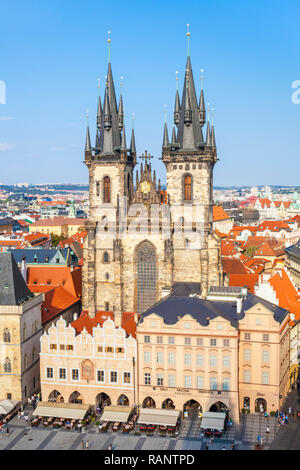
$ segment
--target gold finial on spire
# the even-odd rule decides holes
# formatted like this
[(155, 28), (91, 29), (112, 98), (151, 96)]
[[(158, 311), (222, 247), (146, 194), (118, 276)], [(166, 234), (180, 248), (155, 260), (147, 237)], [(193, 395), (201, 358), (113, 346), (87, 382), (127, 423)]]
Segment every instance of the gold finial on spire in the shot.
[(109, 34), (110, 36), (111, 31), (109, 29), (108, 34), (108, 41), (107, 39), (108, 45), (108, 55), (109, 63), (111, 62), (110, 51), (110, 46), (111, 40)]
[(134, 129), (135, 114), (136, 113), (132, 113), (132, 129)]
[(122, 76), (120, 78), (120, 82), (121, 92), (122, 94), (123, 81), (124, 77)]
[(97, 79), (98, 83), (98, 88), (99, 94), (100, 96), (100, 82), (101, 82), (100, 78)]
[(87, 108), (86, 113), (87, 125), (89, 125), (89, 112)]
[(190, 54), (190, 35), (189, 28), (190, 24), (187, 24), (187, 30), (188, 46), (188, 57)]
[(211, 123), (213, 127), (213, 122), (214, 112), (214, 108), (212, 108), (211, 111)]
[(203, 77), (204, 69), (201, 69), (201, 90), (203, 90)]
[(210, 103), (208, 103), (207, 107), (208, 105), (207, 113), (208, 111), (208, 119), (207, 119), (209, 123), (210, 119)]
[(178, 92), (178, 79), (179, 81), (178, 74), (180, 72), (176, 71), (176, 88)]
[(108, 85), (108, 81), (107, 80), (108, 76), (106, 74), (105, 79), (106, 87)]

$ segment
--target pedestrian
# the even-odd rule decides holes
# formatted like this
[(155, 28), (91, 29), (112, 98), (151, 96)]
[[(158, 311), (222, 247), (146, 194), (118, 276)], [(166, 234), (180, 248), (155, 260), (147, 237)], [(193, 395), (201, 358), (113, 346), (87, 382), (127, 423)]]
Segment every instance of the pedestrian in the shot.
[(268, 435), (270, 432), (270, 430), (268, 426), (267, 425), (266, 432)]
[(292, 414), (292, 410), (290, 406), (288, 410), (289, 414), (290, 416)]
[(231, 449), (232, 450), (237, 450), (235, 448), (235, 444), (232, 444)]
[(89, 441), (86, 441), (85, 449), (88, 450), (89, 448)]
[(6, 433), (9, 434), (10, 430), (9, 432), (9, 428), (7, 424)]
[(265, 419), (268, 415), (267, 411), (266, 410), (264, 415), (265, 417)]
[(209, 450), (209, 446), (207, 442), (206, 446), (206, 450)]
[(107, 450), (112, 450), (112, 445), (110, 443)]
[(31, 399), (32, 398), (28, 397), (28, 405), (30, 408), (31, 404)]
[(81, 448), (84, 449), (85, 448), (85, 444), (83, 439), (81, 442)]

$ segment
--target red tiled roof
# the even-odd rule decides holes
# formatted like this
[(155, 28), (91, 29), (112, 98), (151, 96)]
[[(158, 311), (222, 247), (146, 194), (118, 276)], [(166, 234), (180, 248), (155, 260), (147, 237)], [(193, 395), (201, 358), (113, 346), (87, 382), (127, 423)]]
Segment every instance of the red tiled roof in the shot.
[(78, 218), (62, 217), (53, 217), (55, 218), (45, 219), (41, 219), (37, 221), (33, 224), (31, 225), (32, 227), (49, 226), (73, 225), (80, 225), (84, 226), (85, 220), (85, 219)]
[[(77, 334), (80, 334), (85, 327), (88, 333), (92, 335), (93, 329), (95, 327), (99, 324), (102, 328), (104, 322), (109, 318), (114, 319), (114, 312), (98, 311), (93, 319), (85, 312), (82, 313), (79, 318), (71, 323), (71, 326), (75, 328)], [(121, 326), (126, 332), (128, 336), (131, 335), (136, 339), (136, 325), (133, 312), (124, 312), (122, 316)]]
[(230, 274), (229, 279), (229, 286), (239, 287), (247, 286), (248, 290), (253, 294), (255, 293), (254, 288), (256, 283), (257, 285), (258, 281), (258, 274), (254, 273), (255, 274)]
[(263, 221), (259, 226), (259, 231), (269, 230), (272, 231), (277, 232), (283, 229), (289, 231), (291, 231), (291, 229), (287, 223), (282, 221)]
[(75, 267), (72, 272), (72, 268), (63, 266), (58, 267), (54, 266), (31, 266), (27, 268), (27, 284), (30, 290), (34, 289), (34, 292), (39, 292), (38, 288), (41, 288), (41, 292), (45, 291), (45, 286), (47, 290), (61, 286), (65, 288), (72, 295), (80, 298), (82, 294), (81, 277), (81, 267)]
[(247, 274), (248, 272), (246, 268), (244, 266), (240, 259), (232, 258), (222, 258), (223, 272), (227, 274), (228, 276), (232, 274)]
[(57, 287), (48, 291), (44, 295), (45, 299), (42, 305), (42, 322), (43, 324), (49, 321), (53, 318), (57, 316), (68, 308), (75, 304), (79, 301), (79, 298), (74, 296), (68, 292), (65, 288), (61, 287)]
[(213, 221), (217, 221), (221, 220), (230, 219), (230, 217), (223, 208), (222, 206), (213, 206)]
[(224, 256), (234, 256), (238, 254), (238, 250), (237, 250), (234, 242), (233, 242), (225, 239), (221, 240), (221, 255)]

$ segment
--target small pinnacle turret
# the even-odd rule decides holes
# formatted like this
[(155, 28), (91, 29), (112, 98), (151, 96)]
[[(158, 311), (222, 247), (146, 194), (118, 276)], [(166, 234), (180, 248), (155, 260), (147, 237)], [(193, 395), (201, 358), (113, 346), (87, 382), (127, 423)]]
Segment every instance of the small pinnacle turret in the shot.
[(169, 142), (168, 131), (167, 124), (165, 121), (164, 130), (163, 143), (163, 147), (167, 147), (169, 146)]
[(123, 129), (124, 117), (123, 100), (122, 95), (121, 93), (120, 98), (118, 110), (118, 125), (120, 132)]

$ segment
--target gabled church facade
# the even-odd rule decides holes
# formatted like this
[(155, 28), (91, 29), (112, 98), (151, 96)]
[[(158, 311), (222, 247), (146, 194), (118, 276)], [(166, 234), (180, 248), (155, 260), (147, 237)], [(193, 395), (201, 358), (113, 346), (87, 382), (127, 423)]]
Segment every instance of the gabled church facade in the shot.
[[(181, 101), (177, 90), (175, 101), (174, 125), (170, 142), (165, 123), (162, 151), (162, 160), (165, 165), (167, 174), (167, 191), (162, 191), (161, 184), (151, 166), (151, 157), (146, 153), (141, 157), (144, 161), (134, 176), (137, 159), (134, 130), (133, 128), (129, 147), (126, 142), (122, 93), (117, 106), (112, 70), (109, 62), (103, 106), (99, 95), (98, 105), (96, 139), (95, 146), (91, 145), (89, 126), (86, 137), (85, 160), (89, 173), (89, 185), (90, 213), (86, 228), (88, 232), (84, 248), (83, 283), (83, 309), (93, 318), (97, 311), (114, 311), (116, 322), (121, 319), (122, 312), (136, 312), (140, 314), (163, 297), (164, 293), (171, 291), (175, 283), (194, 283), (200, 286), (201, 296), (205, 299), (210, 286), (218, 286), (222, 284), (220, 248), (220, 239), (213, 231), (213, 170), (217, 157), (214, 127), (207, 121), (203, 89), (197, 98), (190, 58), (188, 55)], [(117, 217), (112, 231), (108, 222), (112, 213)], [(127, 215), (125, 223), (121, 221), (125, 205)], [(206, 138), (204, 141), (202, 129), (206, 122)], [(154, 223), (153, 215), (156, 210), (159, 214)], [(188, 225), (190, 231), (181, 230)], [(164, 230), (167, 224), (167, 236)]]

